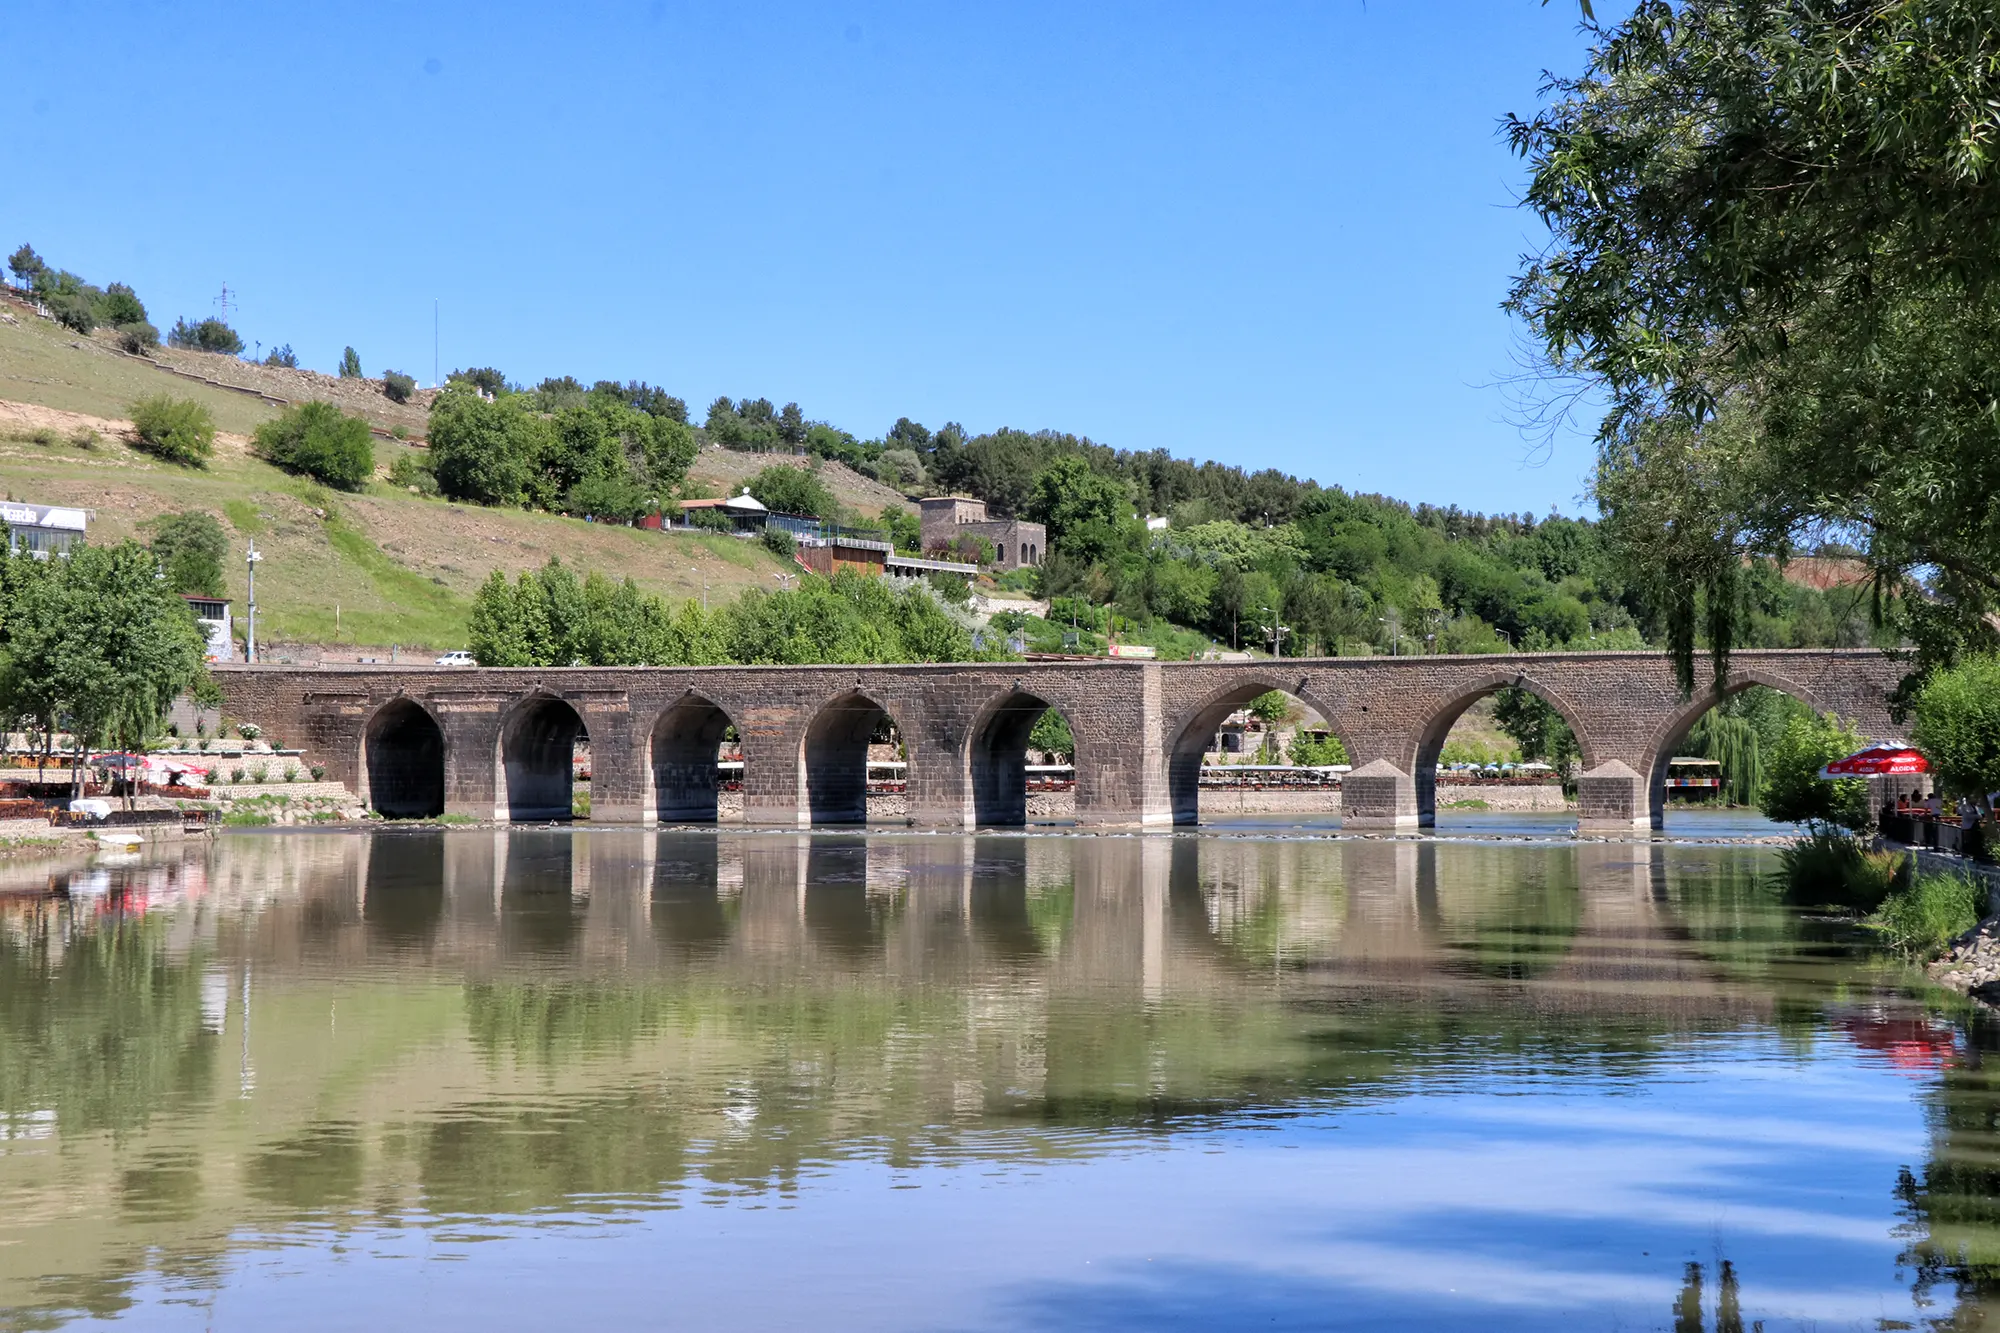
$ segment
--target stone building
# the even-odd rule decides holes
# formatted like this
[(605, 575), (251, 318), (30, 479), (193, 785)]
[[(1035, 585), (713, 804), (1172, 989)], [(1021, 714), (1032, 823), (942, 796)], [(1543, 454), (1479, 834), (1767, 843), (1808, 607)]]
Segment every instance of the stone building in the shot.
[(1047, 537), (1045, 525), (1015, 518), (989, 518), (984, 500), (955, 495), (920, 499), (922, 547), (927, 555), (951, 552), (959, 538), (968, 536), (983, 539), (993, 545), (992, 568), (1007, 570), (1038, 565), (1047, 557)]

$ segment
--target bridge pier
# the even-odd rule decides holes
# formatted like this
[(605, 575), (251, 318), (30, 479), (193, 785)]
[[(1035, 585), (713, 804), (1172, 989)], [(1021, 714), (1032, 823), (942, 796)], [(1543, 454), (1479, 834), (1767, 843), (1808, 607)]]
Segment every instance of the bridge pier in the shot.
[(1429, 822), (1419, 808), (1417, 785), (1413, 777), (1385, 759), (1376, 759), (1352, 770), (1341, 780), (1342, 828), (1358, 830), (1409, 830)]
[(1628, 832), (1655, 827), (1655, 817), (1651, 811), (1646, 779), (1626, 763), (1612, 758), (1581, 774), (1576, 781), (1580, 832)]

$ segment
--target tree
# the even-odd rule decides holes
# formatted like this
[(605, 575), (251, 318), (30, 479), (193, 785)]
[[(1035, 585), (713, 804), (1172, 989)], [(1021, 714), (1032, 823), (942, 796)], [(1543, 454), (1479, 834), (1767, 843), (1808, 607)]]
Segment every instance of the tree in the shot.
[(1055, 709), (1047, 709), (1038, 718), (1030, 734), (1027, 748), (1037, 751), (1059, 763), (1074, 763), (1076, 747), (1072, 730), (1064, 715)]
[(177, 593), (219, 597), (226, 593), (222, 566), (230, 548), (227, 536), (219, 521), (205, 511), (187, 510), (163, 516), (151, 523), (152, 538), (149, 544), (170, 589)]
[(778, 416), (776, 426), (778, 438), (796, 446), (805, 443), (807, 436), (807, 425), (797, 402), (786, 403)]
[(168, 460), (200, 467), (212, 453), (215, 430), (213, 421), (205, 407), (194, 401), (159, 393), (131, 403), (127, 413), (132, 421), (135, 446)]
[(2000, 206), (1989, 144), (1997, 126), (1990, 72), (2000, 61), (2000, 30), (1990, 6), (1970, 0), (1814, 5), (1795, 0), (1642, 0), (1622, 25), (1585, 24), (1596, 41), (1585, 73), (1551, 81), (1546, 111), (1510, 123), (1511, 140), (1532, 167), (1526, 201), (1551, 228), (1551, 245), (1524, 265), (1507, 304), (1529, 322), (1555, 366), (1597, 387), (1611, 402), (1601, 427), (1597, 496), (1633, 566), (1651, 573), (1686, 686), (1699, 640), (1706, 639), (1718, 676), (1746, 624), (1735, 589), (1743, 552), (1782, 554), (1824, 532), (1859, 540), (1869, 564), (1890, 584), (1921, 578), (1927, 595), (1904, 602), (1922, 670), (1995, 640), (1984, 615), (2000, 600), (2000, 528), (1990, 522), (1990, 497), (2000, 490), (2000, 419), (1991, 410), (1990, 367), (2000, 360), (2000, 250), (1991, 241)]
[(276, 418), (258, 425), (253, 437), (253, 453), (283, 470), (312, 477), (338, 489), (360, 490), (374, 474), (373, 434), (364, 418), (345, 414), (328, 402), (313, 400), (286, 409)]
[(469, 380), (456, 379), (439, 392), (430, 408), (428, 434), (432, 466), (442, 495), (483, 504), (510, 504), (519, 502), (529, 478), (531, 460), (541, 454), (549, 434), (548, 422), (523, 408), (512, 394), (488, 401)]
[(17, 711), (63, 718), (81, 743), (72, 780), (81, 795), (83, 751), (112, 744), (135, 747), (158, 730), (174, 697), (192, 686), (202, 673), (205, 639), (187, 604), (159, 578), (159, 562), (152, 552), (130, 541), (108, 548), (81, 546), (43, 572), (24, 581), (6, 619), (5, 692)]
[(384, 395), (396, 403), (407, 403), (416, 389), (415, 377), (394, 370), (386, 370), (383, 377)]
[(1832, 714), (1821, 716), (1808, 713), (1791, 717), (1764, 762), (1765, 787), (1759, 805), (1768, 818), (1782, 823), (1839, 824), (1858, 831), (1868, 826), (1872, 818), (1867, 806), (1867, 784), (1863, 779), (1823, 780), (1817, 774), (1822, 767), (1861, 748), (1862, 738)]
[(47, 266), (30, 245), (24, 243), (9, 258), (8, 264), (18, 286), (29, 287), (39, 275), (46, 271)]
[(1067, 455), (1056, 459), (1036, 475), (1028, 510), (1030, 517), (1047, 525), (1051, 548), (1067, 548), (1073, 556), (1086, 560), (1100, 559), (1116, 543), (1120, 530), (1133, 525), (1131, 490), (1119, 479), (1098, 473), (1081, 456)]
[(510, 391), (508, 381), (502, 372), (493, 367), (476, 367), (467, 369), (455, 370), (448, 375), (447, 382), (463, 382), (491, 397), (496, 398)]
[(362, 366), (357, 353), (352, 346), (346, 346), (343, 351), (338, 368), (339, 378), (363, 378)]
[(748, 482), (749, 492), (772, 512), (828, 519), (837, 512), (838, 503), (817, 472), (808, 468), (781, 464), (766, 467)]
[(1972, 656), (1931, 676), (1914, 698), (1913, 741), (1931, 762), (1938, 784), (1947, 791), (1982, 798), (2000, 788), (2000, 655)]
[(97, 303), (97, 316), (100, 323), (118, 326), (147, 322), (148, 316), (146, 308), (136, 295), (134, 288), (122, 283), (111, 283)]
[(1567, 783), (1580, 759), (1580, 750), (1572, 729), (1556, 709), (1531, 691), (1521, 687), (1510, 687), (1497, 693), (1495, 708), (1495, 723), (1515, 742), (1523, 760), (1551, 763)]
[(177, 348), (222, 354), (237, 355), (243, 351), (244, 344), (240, 336), (221, 319), (209, 318), (192, 325), (184, 318), (180, 318), (168, 335), (168, 344)]
[(289, 343), (273, 348), (264, 361), (265, 366), (295, 369), (299, 367), (299, 360)]

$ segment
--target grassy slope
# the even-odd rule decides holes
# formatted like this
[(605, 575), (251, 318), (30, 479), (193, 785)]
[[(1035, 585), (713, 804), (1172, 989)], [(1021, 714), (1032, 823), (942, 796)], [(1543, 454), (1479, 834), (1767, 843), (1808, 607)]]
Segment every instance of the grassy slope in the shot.
[[(487, 510), (406, 495), (378, 481), (360, 495), (335, 494), (279, 472), (246, 454), (241, 440), (224, 440), (208, 469), (192, 470), (161, 463), (126, 446), (113, 432), (131, 399), (162, 390), (204, 402), (223, 431), (246, 433), (274, 411), (257, 399), (203, 386), (116, 355), (40, 321), (23, 318), (18, 326), (0, 323), (0, 399), (95, 416), (106, 440), (94, 449), (31, 443), (21, 428), (0, 429), (0, 488), (15, 499), (91, 507), (93, 541), (143, 535), (144, 521), (175, 509), (196, 508), (216, 514), (233, 533), (228, 589), (241, 605), (245, 591), (244, 550), (253, 536), (266, 557), (259, 567), (260, 633), (268, 639), (374, 647), (398, 644), (435, 648), (462, 647), (471, 593), (493, 568), (514, 572), (539, 565), (552, 554), (671, 597), (726, 598), (745, 586), (772, 586), (770, 575), (786, 567), (758, 545), (711, 535), (666, 535), (518, 511)], [(401, 446), (377, 442), (378, 463), (385, 469)]]

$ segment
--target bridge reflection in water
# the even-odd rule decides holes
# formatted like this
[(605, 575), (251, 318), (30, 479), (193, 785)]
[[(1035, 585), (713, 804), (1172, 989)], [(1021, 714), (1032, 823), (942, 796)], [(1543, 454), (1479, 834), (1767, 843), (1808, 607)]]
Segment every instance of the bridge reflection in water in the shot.
[(0, 1151), (0, 1193), (20, 1220), (0, 1222), (0, 1307), (47, 1315), (124, 1309), (145, 1273), (216, 1274), (248, 1235), (316, 1234), (477, 1216), (533, 1226), (538, 1209), (585, 1217), (714, 1198), (809, 1195), (829, 1162), (1076, 1164), (1248, 1116), (1289, 1116), (1370, 1105), (1512, 1070), (1555, 1082), (1640, 1074), (1694, 1037), (1762, 1033), (1800, 1019), (1798, 922), (1768, 911), (1757, 851), (1622, 844), (1520, 847), (1404, 841), (1111, 837), (403, 830), (385, 834), (226, 838), (179, 861), (142, 863), (0, 917), (0, 1083), (12, 1138), (59, 1151)]

